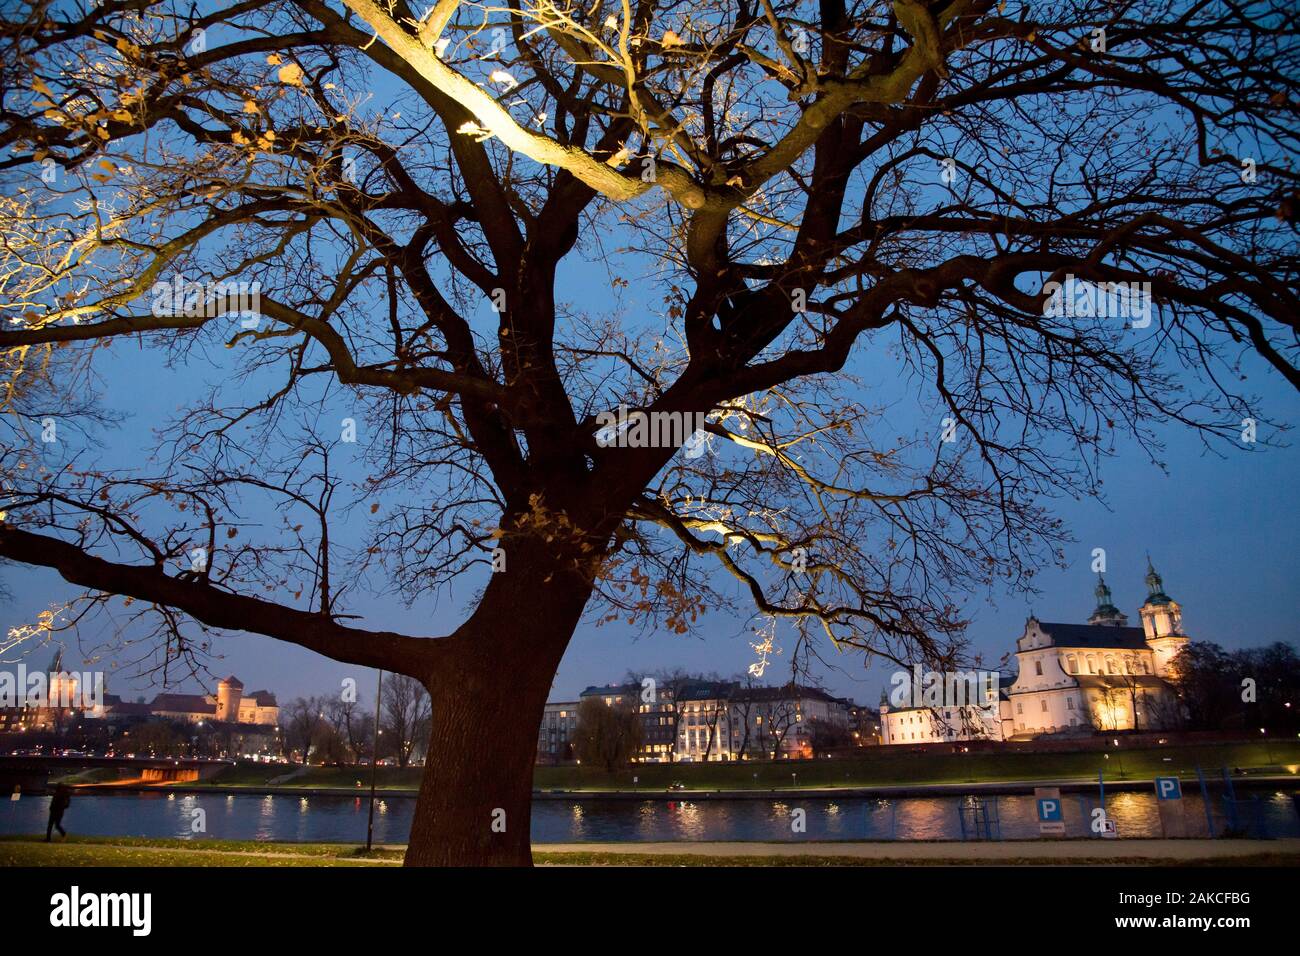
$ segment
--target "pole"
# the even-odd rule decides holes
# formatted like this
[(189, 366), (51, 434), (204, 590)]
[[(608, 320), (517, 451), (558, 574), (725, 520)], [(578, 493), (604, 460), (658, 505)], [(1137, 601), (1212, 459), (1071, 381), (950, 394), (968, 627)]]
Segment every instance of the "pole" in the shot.
[(377, 689), (375, 723), (373, 735), (371, 776), (369, 800), (369, 815), (366, 848), (367, 852), (371, 852), (373, 841), (374, 807), (378, 758), (378, 742), (380, 719), (380, 711), (382, 696), (382, 689), (383, 671), (380, 669)]
[(1232, 831), (1238, 830), (1238, 821), (1235, 794), (1228, 768), (1222, 767), (1221, 772), (1225, 788), (1225, 794), (1224, 798), (1225, 808), (1228, 818), (1228, 828)]
[(1202, 769), (1198, 764), (1196, 767), (1200, 788), (1205, 816), (1207, 821), (1207, 833), (1210, 838), (1215, 838), (1210, 801), (1208, 796), (1206, 780)]

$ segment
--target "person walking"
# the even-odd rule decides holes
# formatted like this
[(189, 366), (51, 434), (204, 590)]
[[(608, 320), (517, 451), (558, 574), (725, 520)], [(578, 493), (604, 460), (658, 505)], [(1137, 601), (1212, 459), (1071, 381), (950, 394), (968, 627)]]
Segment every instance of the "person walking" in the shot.
[(62, 824), (62, 818), (70, 803), (70, 790), (65, 784), (58, 784), (56, 788), (49, 807), (49, 817), (47, 828), (46, 842), (51, 842), (53, 829), (57, 829), (61, 836), (66, 838), (67, 834)]

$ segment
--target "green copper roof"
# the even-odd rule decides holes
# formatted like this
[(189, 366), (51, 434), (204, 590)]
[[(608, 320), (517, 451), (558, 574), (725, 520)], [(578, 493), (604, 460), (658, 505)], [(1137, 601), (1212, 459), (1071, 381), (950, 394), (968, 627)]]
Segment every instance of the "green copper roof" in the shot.
[(1149, 590), (1149, 594), (1143, 606), (1151, 606), (1172, 603), (1172, 599), (1163, 590), (1163, 584), (1161, 576), (1155, 570), (1148, 554), (1148, 571), (1145, 580)]
[(1114, 606), (1110, 589), (1106, 584), (1103, 577), (1099, 575), (1097, 588), (1095, 590), (1095, 595), (1099, 603), (1091, 616), (1111, 617), (1123, 614)]

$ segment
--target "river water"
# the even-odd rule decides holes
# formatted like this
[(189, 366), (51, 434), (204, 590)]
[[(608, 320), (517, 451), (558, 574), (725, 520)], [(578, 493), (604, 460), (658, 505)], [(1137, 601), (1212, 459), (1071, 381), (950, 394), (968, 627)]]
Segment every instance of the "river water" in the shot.
[[(689, 800), (537, 799), (532, 806), (532, 839), (538, 843), (581, 841), (638, 842), (661, 841), (941, 840), (962, 838), (962, 820), (983, 822), (987, 814), (963, 797), (939, 797), (810, 799), (793, 796), (785, 798)], [(75, 794), (63, 823), (69, 834), (317, 842), (364, 842), (368, 807), (365, 797), (170, 793), (161, 789), (155, 793)], [(1267, 837), (1300, 836), (1300, 821), (1291, 795), (1297, 791), (1263, 788), (1238, 791), (1240, 820), (1255, 836), (1260, 822)], [(1108, 793), (1106, 810), (1122, 837), (1161, 836), (1159, 813), (1153, 793)], [(1035, 799), (1031, 795), (983, 796), (995, 834), (1005, 840), (1038, 837)], [(0, 803), (0, 834), (30, 834), (44, 831), (49, 798), (35, 795)], [(376, 799), (376, 841), (383, 843), (405, 843), (415, 800), (389, 797)], [(1066, 836), (1089, 836), (1096, 792), (1062, 795)], [(1202, 799), (1189, 793), (1181, 801), (1187, 836), (1206, 836), (1207, 824)], [(1222, 832), (1226, 822), (1222, 798), (1210, 794), (1215, 831)], [(793, 833), (794, 810), (803, 809), (806, 832)]]

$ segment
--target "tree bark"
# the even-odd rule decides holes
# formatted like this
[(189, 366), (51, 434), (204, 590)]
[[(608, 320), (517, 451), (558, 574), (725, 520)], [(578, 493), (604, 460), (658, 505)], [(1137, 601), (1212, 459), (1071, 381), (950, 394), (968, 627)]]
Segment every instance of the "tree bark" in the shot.
[(519, 574), (494, 574), (475, 613), (455, 634), (445, 639), (444, 655), (426, 682), (433, 701), (429, 747), (405, 859), (406, 866), (528, 866), (532, 864), (530, 837), (531, 801), (538, 732), (553, 678), (591, 591), (591, 585), (569, 574), (554, 572), (554, 563), (525, 562)]

